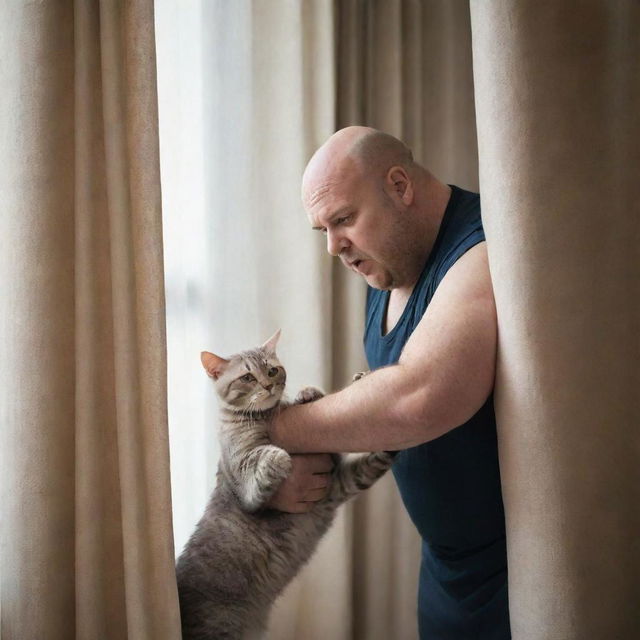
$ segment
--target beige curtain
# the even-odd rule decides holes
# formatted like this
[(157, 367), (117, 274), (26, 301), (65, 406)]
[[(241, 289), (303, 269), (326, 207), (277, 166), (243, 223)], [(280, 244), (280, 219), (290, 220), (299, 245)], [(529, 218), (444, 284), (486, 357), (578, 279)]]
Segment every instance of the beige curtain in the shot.
[(7, 640), (89, 638), (179, 638), (179, 618), (173, 568), (167, 438), (163, 275), (152, 1), (81, 1), (3, 4), (0, 22), (1, 96), (0, 107), (1, 218), (2, 348), (0, 377), (2, 428), (2, 637)]
[(511, 621), (514, 638), (532, 640), (553, 638), (572, 639), (640, 638), (640, 35), (640, 3), (634, 0), (564, 2), (521, 0), (472, 1), (474, 57), (483, 211), (499, 320), (499, 353), (496, 399), (507, 528)]

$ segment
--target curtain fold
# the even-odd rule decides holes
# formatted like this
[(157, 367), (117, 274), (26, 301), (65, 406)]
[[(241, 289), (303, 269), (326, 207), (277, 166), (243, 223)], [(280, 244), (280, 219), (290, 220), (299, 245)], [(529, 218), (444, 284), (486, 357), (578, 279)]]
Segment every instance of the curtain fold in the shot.
[[(63, 638), (67, 620), (73, 620), (74, 602), (74, 501), (59, 500), (55, 497), (73, 495), (73, 430), (65, 427), (74, 423), (73, 388), (74, 371), (73, 274), (73, 151), (67, 142), (73, 139), (73, 73), (64, 73), (66, 68), (73, 69), (72, 34), (73, 17), (68, 6), (60, 4), (41, 10), (13, 5), (3, 7), (0, 71), (4, 98), (0, 101), (2, 214), (0, 218), (1, 230), (2, 326), (0, 384), (2, 493), (2, 636), (10, 638), (41, 637)], [(49, 127), (51, 107), (57, 107), (57, 127)], [(57, 533), (57, 545), (49, 541), (52, 530)], [(37, 37), (48, 32), (49, 38)]]
[(499, 338), (496, 401), (507, 530), (511, 624), (514, 638), (632, 638), (640, 636), (640, 510), (640, 337), (640, 117), (640, 5), (630, 0), (612, 3), (595, 0), (564, 3), (502, 0), (490, 3), (474, 0), (471, 4), (483, 212), (498, 314)]
[(173, 562), (167, 425), (163, 271), (152, 2), (99, 2), (34, 3), (4, 8), (1, 30), (4, 98), (2, 102), (2, 298), (2, 443), (2, 635), (7, 638), (179, 638), (179, 619)]

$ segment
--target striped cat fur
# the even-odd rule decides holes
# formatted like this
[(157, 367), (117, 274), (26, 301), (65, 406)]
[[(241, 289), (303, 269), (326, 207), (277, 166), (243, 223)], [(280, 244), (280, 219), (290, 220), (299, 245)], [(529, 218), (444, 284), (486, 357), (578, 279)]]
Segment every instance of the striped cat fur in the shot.
[[(264, 508), (282, 480), (291, 472), (291, 458), (287, 452), (269, 442), (267, 427), (274, 413), (290, 403), (284, 399), (286, 373), (275, 352), (280, 331), (258, 348), (244, 351), (225, 359), (206, 352), (202, 354), (203, 364), (214, 381), (220, 404), (220, 426), (219, 435), (221, 450), (216, 486), (204, 514), (178, 560), (176, 569), (184, 640), (256, 640), (263, 637), (271, 607), (277, 596), (311, 557), (319, 541), (331, 524), (338, 506), (370, 486), (388, 470), (393, 461), (393, 453), (335, 454), (329, 494), (305, 513), (291, 514)], [(323, 392), (308, 386), (296, 396), (294, 403), (310, 402), (322, 397)]]

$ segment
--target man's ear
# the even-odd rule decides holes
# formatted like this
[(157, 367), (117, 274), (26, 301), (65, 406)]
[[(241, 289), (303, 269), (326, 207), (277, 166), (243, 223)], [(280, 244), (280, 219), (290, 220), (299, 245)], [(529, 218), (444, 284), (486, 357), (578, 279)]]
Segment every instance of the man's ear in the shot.
[(260, 347), (267, 351), (275, 354), (275, 349), (281, 333), (281, 329), (279, 329)]
[(201, 361), (209, 376), (216, 380), (220, 377), (228, 365), (229, 361), (214, 354), (209, 352), (203, 351), (201, 354)]
[(406, 207), (413, 203), (414, 194), (413, 183), (407, 172), (402, 166), (394, 165), (388, 170), (386, 178), (386, 186), (393, 196), (399, 199)]

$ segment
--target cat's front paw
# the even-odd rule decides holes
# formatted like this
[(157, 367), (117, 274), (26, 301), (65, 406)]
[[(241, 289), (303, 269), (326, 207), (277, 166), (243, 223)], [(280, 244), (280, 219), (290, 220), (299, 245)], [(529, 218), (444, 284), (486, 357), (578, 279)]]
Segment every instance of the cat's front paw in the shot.
[(299, 391), (294, 400), (294, 404), (301, 404), (305, 403), (312, 402), (321, 398), (324, 396), (324, 392), (317, 388), (313, 387), (306, 387)]
[[(291, 456), (284, 450), (275, 446), (269, 446), (263, 456), (260, 472), (263, 474), (262, 480), (265, 486), (277, 485), (291, 474), (292, 468), (292, 463)], [(277, 486), (273, 486), (274, 491)]]
[(360, 371), (362, 372), (357, 372), (357, 373), (353, 375), (352, 381), (354, 382), (359, 380), (370, 373), (370, 371)]
[(292, 468), (291, 458), (286, 451), (273, 445), (265, 445), (254, 450), (255, 458), (245, 461), (244, 473), (238, 486), (238, 492), (241, 503), (245, 511), (252, 513), (264, 507), (285, 478), (290, 475)]
[(397, 455), (398, 451), (378, 451), (371, 454), (372, 459), (378, 463), (390, 467), (393, 463)]

